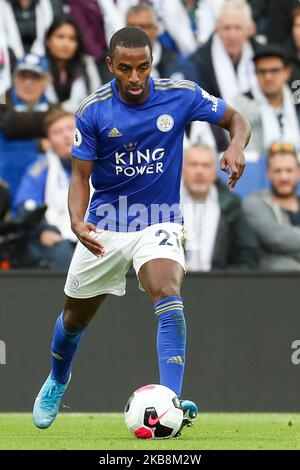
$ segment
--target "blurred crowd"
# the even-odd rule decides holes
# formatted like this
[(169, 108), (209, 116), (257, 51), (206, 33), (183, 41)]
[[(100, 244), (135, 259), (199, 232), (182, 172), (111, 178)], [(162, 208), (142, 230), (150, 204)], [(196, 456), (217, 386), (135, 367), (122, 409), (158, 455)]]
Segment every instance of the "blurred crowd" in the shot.
[(253, 131), (246, 153), (247, 168), (234, 193), (226, 187), (226, 177), (220, 172), (218, 161), (229, 141), (229, 136), (222, 128), (202, 122), (192, 122), (186, 130), (181, 201), (185, 219), (186, 237), (185, 247), (188, 271), (235, 270), (300, 271), (300, 188), (299, 183), (300, 121), (300, 0), (0, 0), (0, 269), (34, 267), (66, 271), (72, 255), (76, 241), (70, 227), (67, 206), (67, 194), (71, 171), (71, 148), (75, 127), (74, 113), (82, 100), (112, 78), (106, 66), (107, 47), (113, 33), (126, 25), (139, 27), (149, 35), (153, 46), (153, 77), (193, 80), (211, 94), (222, 98), (250, 120)]

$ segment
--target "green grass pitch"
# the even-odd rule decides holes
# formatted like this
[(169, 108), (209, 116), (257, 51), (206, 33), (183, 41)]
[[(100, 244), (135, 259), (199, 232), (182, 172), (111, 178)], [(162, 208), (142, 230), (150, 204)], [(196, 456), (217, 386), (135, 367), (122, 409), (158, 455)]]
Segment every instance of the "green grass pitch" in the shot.
[(139, 440), (130, 435), (125, 425), (122, 414), (65, 414), (61, 413), (52, 427), (47, 430), (39, 430), (34, 427), (30, 414), (0, 414), (0, 449), (51, 449), (64, 450), (88, 449), (103, 450), (192, 450), (227, 449), (300, 449), (300, 414), (294, 413), (287, 414), (269, 413), (200, 413), (194, 427), (185, 429), (180, 439), (147, 441)]

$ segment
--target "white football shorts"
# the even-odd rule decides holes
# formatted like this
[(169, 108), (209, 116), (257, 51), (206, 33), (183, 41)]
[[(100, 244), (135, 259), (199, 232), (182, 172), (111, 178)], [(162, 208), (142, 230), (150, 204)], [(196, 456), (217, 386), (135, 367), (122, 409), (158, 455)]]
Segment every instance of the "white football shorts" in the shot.
[[(73, 298), (90, 298), (107, 293), (120, 296), (126, 294), (126, 274), (133, 264), (137, 277), (141, 267), (148, 261), (159, 258), (166, 258), (176, 261), (185, 269), (184, 251), (182, 244), (184, 234), (183, 225), (167, 222), (150, 226), (141, 231), (133, 232), (120, 232), (102, 231), (90, 233), (104, 246), (105, 253), (103, 257), (97, 257), (86, 248), (82, 243), (78, 242), (70, 265), (64, 290), (66, 295)], [(138, 285), (142, 291), (142, 285)]]

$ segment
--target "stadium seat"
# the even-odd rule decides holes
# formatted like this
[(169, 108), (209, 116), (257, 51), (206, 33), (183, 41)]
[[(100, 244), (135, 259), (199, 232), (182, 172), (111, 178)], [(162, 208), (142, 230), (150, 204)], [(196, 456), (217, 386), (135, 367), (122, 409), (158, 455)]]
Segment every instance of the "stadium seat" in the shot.
[(0, 178), (4, 179), (9, 185), (11, 194), (13, 199), (20, 181), (28, 166), (32, 164), (37, 158), (39, 154), (37, 149), (38, 145), (37, 140), (8, 140), (2, 132), (0, 132)]
[[(242, 177), (236, 185), (235, 190), (236, 194), (243, 198), (248, 197), (252, 193), (266, 188), (269, 186), (266, 174), (266, 159), (265, 155), (259, 156), (254, 152), (245, 152), (246, 162), (246, 166)], [(218, 175), (222, 181), (226, 183), (228, 177), (225, 173), (221, 171), (220, 166), (218, 166)]]

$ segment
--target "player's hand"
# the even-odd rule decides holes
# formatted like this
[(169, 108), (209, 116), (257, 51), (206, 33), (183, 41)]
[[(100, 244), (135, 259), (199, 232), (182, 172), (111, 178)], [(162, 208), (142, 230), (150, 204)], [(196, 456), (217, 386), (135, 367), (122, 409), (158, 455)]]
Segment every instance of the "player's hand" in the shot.
[(228, 186), (232, 189), (234, 188), (237, 182), (242, 175), (246, 164), (245, 157), (242, 149), (232, 143), (228, 148), (223, 155), (221, 159), (221, 170), (225, 172), (229, 175), (228, 182)]
[(91, 235), (97, 231), (96, 227), (92, 223), (86, 222), (78, 222), (73, 224), (72, 225), (72, 229), (75, 234), (81, 243), (91, 252), (98, 257), (101, 256), (101, 257), (105, 254), (104, 247)]

